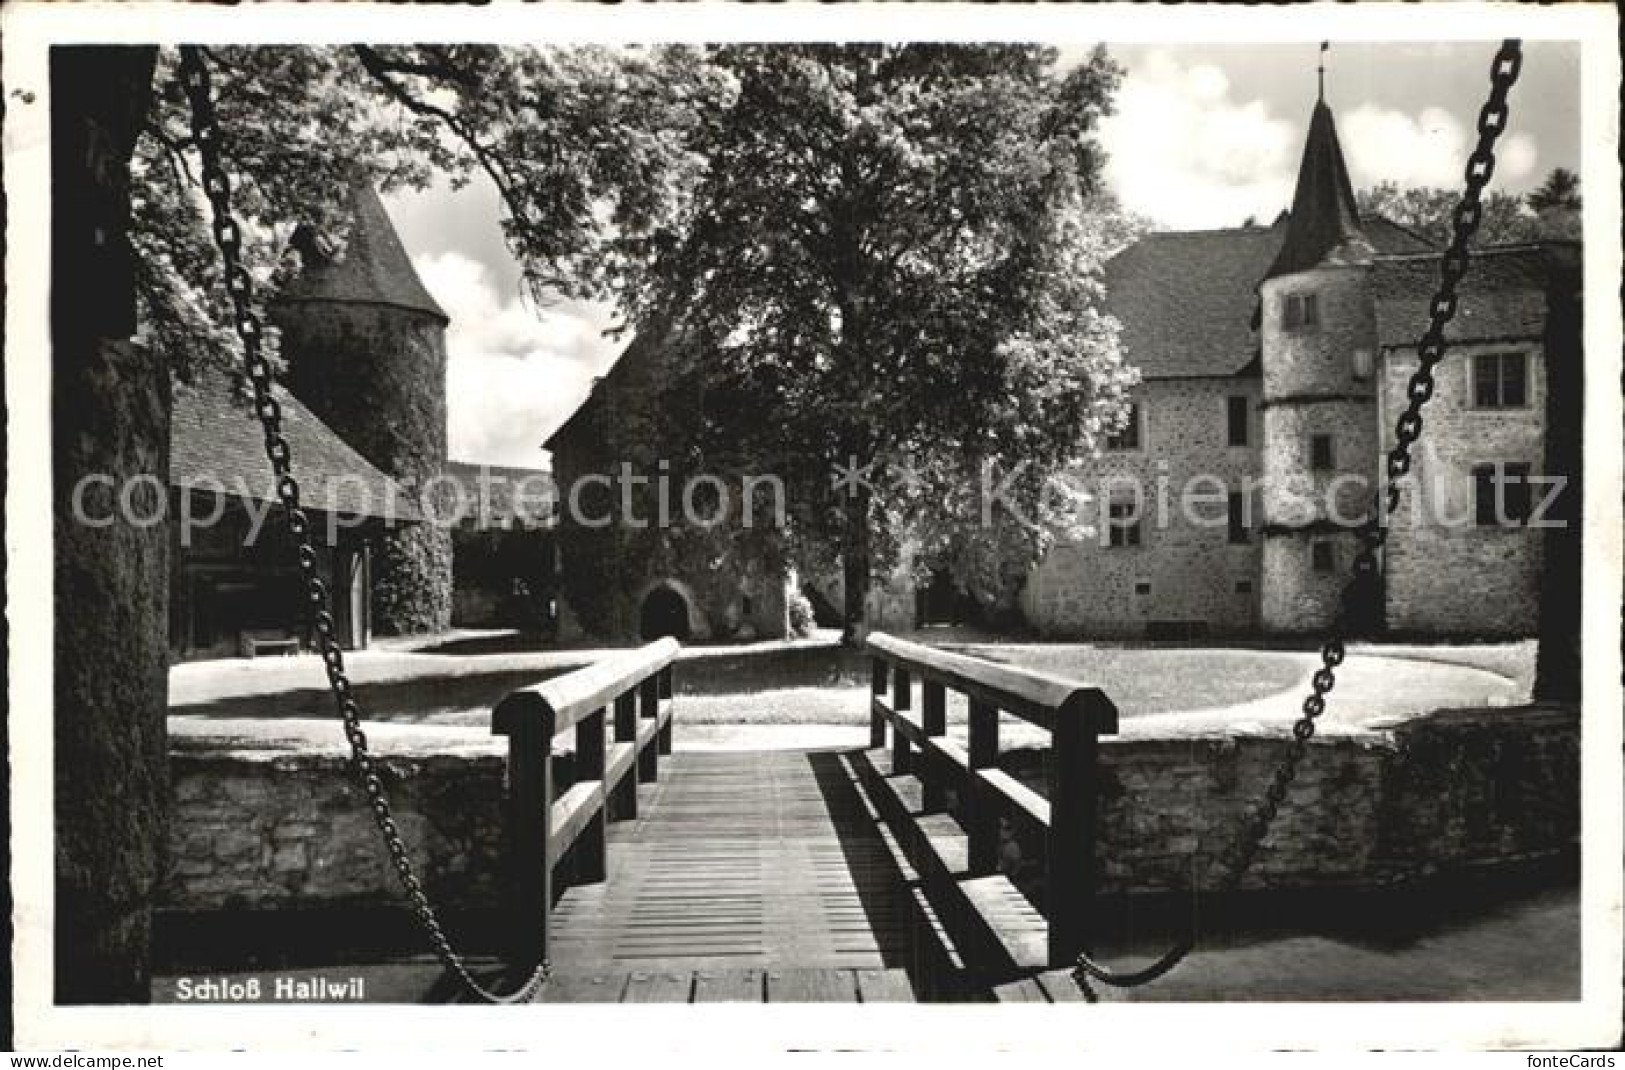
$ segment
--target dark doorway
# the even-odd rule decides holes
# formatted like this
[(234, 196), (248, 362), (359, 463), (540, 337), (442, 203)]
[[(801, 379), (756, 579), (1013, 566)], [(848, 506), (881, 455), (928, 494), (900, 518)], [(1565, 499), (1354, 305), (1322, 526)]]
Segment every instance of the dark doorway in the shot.
[(645, 640), (653, 640), (668, 635), (686, 643), (690, 636), (689, 616), (687, 603), (683, 596), (669, 586), (656, 586), (646, 597), (642, 605), (640, 635)]

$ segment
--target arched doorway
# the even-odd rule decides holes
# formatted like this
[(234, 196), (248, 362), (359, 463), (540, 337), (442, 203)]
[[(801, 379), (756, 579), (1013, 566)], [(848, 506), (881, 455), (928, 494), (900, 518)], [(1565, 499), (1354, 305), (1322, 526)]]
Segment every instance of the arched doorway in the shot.
[(660, 585), (652, 589), (643, 600), (640, 616), (640, 635), (645, 640), (653, 640), (668, 635), (686, 643), (690, 636), (689, 610), (686, 598), (670, 586)]

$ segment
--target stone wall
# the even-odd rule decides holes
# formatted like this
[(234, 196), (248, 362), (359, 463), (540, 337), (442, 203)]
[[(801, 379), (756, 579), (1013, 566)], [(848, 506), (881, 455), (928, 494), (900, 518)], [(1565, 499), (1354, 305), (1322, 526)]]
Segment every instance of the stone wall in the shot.
[[(353, 781), (344, 760), (333, 756), (235, 752), (217, 755), (179, 753), (170, 759), (173, 790), (167, 873), (160, 892), (160, 908), (182, 911), (379, 905), (399, 903), (401, 892), (362, 792)], [(382, 760), (380, 764), (399, 827), (432, 900), (453, 909), (494, 905), (500, 899), (502, 758), (493, 755)]]
[[(1541, 345), (1532, 341), (1453, 347), (1436, 376), (1436, 392), (1426, 411), (1426, 429), (1416, 452), (1412, 486), (1393, 522), (1385, 558), (1385, 606), (1389, 629), (1399, 632), (1517, 636), (1533, 634), (1537, 625), (1543, 542), (1541, 530), (1521, 527), (1478, 527), (1474, 522), (1473, 466), (1498, 462), (1526, 462), (1537, 476), (1543, 469), (1546, 368)], [(1477, 353), (1526, 352), (1528, 404), (1520, 408), (1475, 409), (1472, 405), (1472, 357)], [(1393, 415), (1404, 407), (1406, 383), (1417, 366), (1414, 349), (1386, 352), (1381, 366), (1384, 449), (1391, 448)], [(1531, 497), (1537, 504), (1546, 492), (1537, 485)]]
[[(288, 362), (288, 387), (341, 438), (382, 472), (396, 480), (416, 502), (440, 489), (447, 453), (445, 322), (432, 314), (393, 306), (313, 300), (278, 305), (273, 316), (281, 332), (281, 351)], [(452, 599), (452, 555), (450, 530), (432, 522), (400, 527), (384, 539), (374, 560), (373, 621), (375, 633), (386, 635), (442, 631), (450, 626)]]
[[(1031, 572), (1020, 597), (1026, 621), (1046, 635), (1141, 636), (1150, 622), (1201, 623), (1213, 634), (1248, 632), (1257, 627), (1259, 599), (1259, 539), (1255, 532), (1244, 544), (1229, 543), (1226, 496), (1255, 482), (1259, 471), (1258, 379), (1245, 377), (1147, 380), (1134, 389), (1133, 398), (1140, 405), (1141, 433), (1139, 449), (1106, 451), (1078, 473), (1099, 497), (1089, 517), (1096, 534), (1082, 540), (1057, 544)], [(1138, 487), (1143, 509), (1140, 546), (1110, 546), (1105, 520), (1111, 498), (1131, 496)], [(1252, 412), (1247, 447), (1227, 444), (1227, 398), (1244, 395)], [(1249, 499), (1249, 519), (1258, 527), (1258, 503)], [(1191, 501), (1189, 516), (1181, 506), (1182, 498)]]
[[(1548, 708), (1442, 711), (1380, 729), (1318, 736), (1243, 889), (1287, 890), (1323, 886), (1385, 886), (1453, 871), (1561, 856), (1577, 848), (1579, 828), (1579, 734), (1577, 713)], [(338, 757), (235, 752), (216, 755), (181, 753), (171, 759), (174, 789), (167, 871), (159, 906), (179, 912), (398, 904), (399, 890), (362, 797)], [(1191, 853), (1206, 836), (1210, 851), (1235, 832), (1244, 812), (1259, 799), (1287, 744), (1278, 734), (1105, 741), (1102, 748), (1101, 890), (1108, 893), (1154, 893), (1187, 888)], [(500, 903), (502, 759), (494, 754), (387, 760), (383, 764), (397, 822), (433, 900), (453, 909), (492, 907)], [(1038, 842), (1012, 842), (1007, 853), (1017, 880), (1035, 891), (1043, 854)], [(1016, 748), (1001, 759), (1011, 772), (1043, 791), (1043, 752)], [(556, 758), (559, 785), (570, 781), (568, 756)]]
[[(1327, 886), (1387, 886), (1480, 867), (1564, 857), (1579, 847), (1579, 729), (1577, 713), (1553, 708), (1497, 709), (1435, 712), (1382, 729), (1316, 737), (1267, 840), (1240, 887), (1247, 890), (1288, 890)], [(1191, 854), (1202, 843), (1205, 857), (1222, 848), (1259, 799), (1289, 744), (1285, 737), (1238, 736), (1157, 740), (1107, 740), (1102, 743), (1102, 813), (1098, 853), (1103, 893), (1181, 892), (1189, 886)], [(1013, 751), (1001, 763), (1033, 787), (1043, 787), (1043, 752)], [(1006, 852), (1023, 860), (1017, 873), (1028, 886), (1041, 871), (1042, 846), (1033, 840)]]
[[(1374, 370), (1377, 332), (1367, 266), (1331, 266), (1270, 280), (1262, 286), (1263, 452), (1263, 519), (1264, 523), (1262, 624), (1266, 631), (1290, 633), (1317, 631), (1328, 625), (1337, 611), (1338, 595), (1348, 578), (1355, 542), (1334, 529), (1359, 523), (1373, 507), (1378, 462)], [(1314, 294), (1318, 307), (1317, 325), (1287, 329), (1283, 324), (1283, 303), (1287, 297)], [(1310, 442), (1315, 435), (1331, 436), (1333, 465), (1326, 470), (1314, 469)], [(1332, 567), (1323, 573), (1313, 570), (1313, 543), (1322, 539), (1331, 543)], [(1357, 365), (1355, 354), (1363, 353), (1364, 364)]]

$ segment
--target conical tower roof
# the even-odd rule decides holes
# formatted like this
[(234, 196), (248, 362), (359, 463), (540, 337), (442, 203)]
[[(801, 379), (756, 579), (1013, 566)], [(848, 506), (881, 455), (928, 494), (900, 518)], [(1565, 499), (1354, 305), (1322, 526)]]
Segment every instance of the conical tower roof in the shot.
[(1326, 263), (1368, 263), (1375, 251), (1362, 231), (1351, 183), (1329, 107), (1321, 100), (1316, 103), (1309, 128), (1286, 232), (1280, 249), (1265, 278), (1273, 278), (1301, 271)]
[(350, 192), (351, 226), (346, 248), (341, 260), (323, 255), (307, 230), (295, 235), (294, 244), (306, 261), (299, 275), (282, 291), (281, 300), (385, 304), (427, 313), (449, 322), (449, 318), (428, 292), (416, 272), (380, 198), (370, 182), (357, 181)]

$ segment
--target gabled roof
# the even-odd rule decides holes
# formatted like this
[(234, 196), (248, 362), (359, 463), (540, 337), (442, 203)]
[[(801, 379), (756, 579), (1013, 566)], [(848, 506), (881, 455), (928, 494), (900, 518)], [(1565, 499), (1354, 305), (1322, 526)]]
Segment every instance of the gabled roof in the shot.
[[(1450, 341), (1467, 342), (1541, 338), (1545, 327), (1549, 270), (1544, 249), (1538, 243), (1488, 247), (1472, 251), (1467, 275), (1458, 288), (1458, 309), (1444, 336)], [(1439, 257), (1436, 253), (1379, 257), (1374, 264), (1373, 281), (1379, 344), (1386, 347), (1414, 347), (1429, 323), (1431, 295), (1438, 286)]]
[[(1188, 232), (1151, 232), (1110, 260), (1104, 268), (1108, 308), (1122, 322), (1125, 359), (1148, 379), (1253, 374), (1259, 339), (1252, 319), (1257, 302), (1257, 286), (1276, 257), (1290, 223), (1289, 213), (1282, 213), (1271, 226)], [(1427, 253), (1432, 248), (1416, 234), (1382, 217), (1373, 217), (1364, 227), (1373, 248), (1380, 253)]]
[(1367, 263), (1376, 250), (1362, 230), (1350, 179), (1329, 107), (1321, 99), (1315, 105), (1306, 139), (1286, 233), (1281, 246), (1265, 277), (1272, 278), (1301, 271), (1326, 263)]
[[(260, 424), (231, 374), (214, 366), (197, 370), (194, 383), (175, 383), (170, 445), (170, 485), (272, 503), (278, 500), (270, 463), (266, 458)], [(359, 455), (285, 389), (278, 387), (275, 393), (281, 407), (283, 431), (289, 443), (294, 474), (307, 507), (333, 513), (416, 521), (422, 517), (404, 490)]]
[(1279, 247), (1285, 225), (1279, 219), (1275, 225), (1208, 231), (1150, 233), (1112, 258), (1105, 266), (1107, 308), (1121, 321), (1126, 363), (1138, 368), (1145, 378), (1234, 375), (1246, 366), (1257, 351), (1257, 337), (1249, 322), (1256, 299), (1256, 287)]
[(306, 262), (300, 274), (284, 288), (279, 299), (286, 302), (309, 301), (349, 302), (390, 305), (427, 313), (449, 322), (446, 315), (421, 282), (378, 195), (369, 182), (357, 182), (350, 191), (352, 222), (342, 260), (324, 256), (306, 227), (296, 234), (294, 243)]

